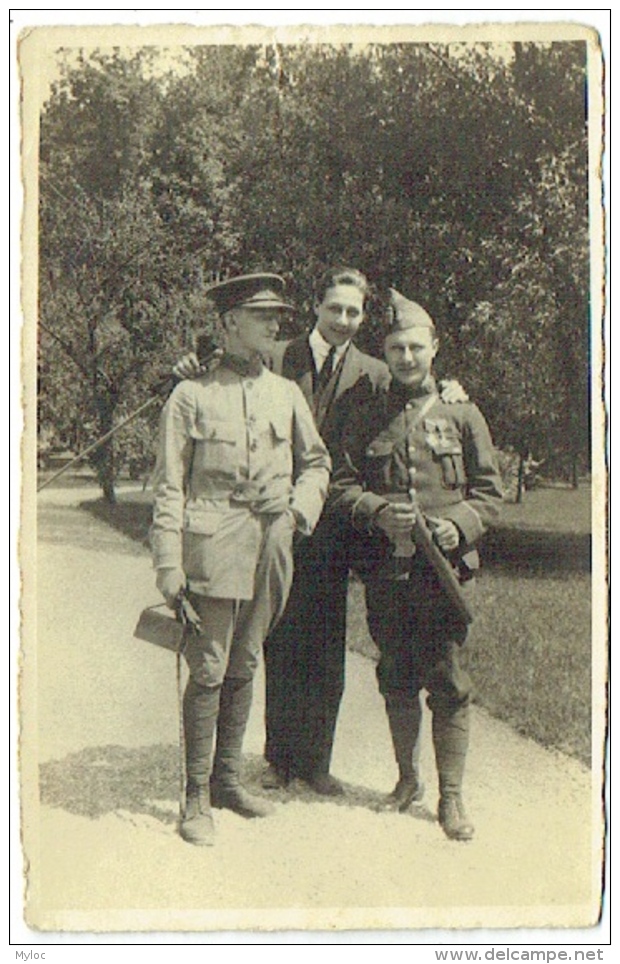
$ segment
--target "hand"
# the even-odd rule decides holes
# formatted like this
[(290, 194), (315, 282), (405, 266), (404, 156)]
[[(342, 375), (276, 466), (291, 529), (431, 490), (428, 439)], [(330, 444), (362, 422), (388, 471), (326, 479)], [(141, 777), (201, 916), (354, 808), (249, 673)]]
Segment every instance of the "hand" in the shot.
[(426, 521), (433, 533), (433, 535), (441, 550), (445, 552), (449, 552), (457, 548), (460, 541), (460, 533), (457, 527), (451, 520), (428, 517)]
[(290, 509), (290, 498), (288, 494), (282, 494), (270, 498), (266, 498), (257, 503), (256, 510), (261, 513), (278, 516)]
[(169, 608), (174, 609), (177, 601), (180, 595), (185, 588), (186, 582), (186, 576), (182, 569), (178, 568), (163, 568), (157, 570), (156, 581), (157, 588), (162, 594)]
[(291, 519), (295, 534), (306, 535), (308, 534), (307, 529), (307, 524), (305, 518), (301, 512), (290, 505), (287, 510), (287, 513)]
[(439, 383), (441, 400), (447, 404), (451, 404), (469, 401), (469, 397), (457, 380), (443, 380)]
[(200, 365), (197, 355), (193, 351), (186, 354), (175, 363), (172, 370), (175, 377), (181, 380), (186, 379), (194, 379), (205, 371), (204, 367)]
[(396, 541), (403, 536), (410, 534), (413, 528), (415, 521), (415, 513), (413, 507), (410, 503), (391, 503), (381, 509), (375, 519), (376, 526), (384, 531), (391, 541)]

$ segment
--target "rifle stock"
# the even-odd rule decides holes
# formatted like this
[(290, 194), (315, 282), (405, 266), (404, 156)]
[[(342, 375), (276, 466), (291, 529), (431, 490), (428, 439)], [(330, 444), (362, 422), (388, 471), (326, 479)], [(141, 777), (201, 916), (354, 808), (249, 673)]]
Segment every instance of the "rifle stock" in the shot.
[(426, 521), (417, 504), (414, 501), (413, 506), (415, 514), (415, 525), (413, 534), (416, 547), (423, 552), (432, 567), (449, 599), (461, 618), (469, 625), (473, 620), (474, 615), (462, 590), (458, 579), (449, 561), (435, 542)]

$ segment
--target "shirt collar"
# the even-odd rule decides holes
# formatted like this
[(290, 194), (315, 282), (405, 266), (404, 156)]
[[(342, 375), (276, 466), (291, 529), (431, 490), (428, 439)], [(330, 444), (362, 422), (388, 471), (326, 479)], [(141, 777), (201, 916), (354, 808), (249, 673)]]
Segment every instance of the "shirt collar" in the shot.
[[(315, 326), (309, 336), (309, 343), (315, 362), (324, 362), (332, 346), (327, 342)], [(335, 364), (338, 363), (350, 345), (350, 340), (335, 348)]]

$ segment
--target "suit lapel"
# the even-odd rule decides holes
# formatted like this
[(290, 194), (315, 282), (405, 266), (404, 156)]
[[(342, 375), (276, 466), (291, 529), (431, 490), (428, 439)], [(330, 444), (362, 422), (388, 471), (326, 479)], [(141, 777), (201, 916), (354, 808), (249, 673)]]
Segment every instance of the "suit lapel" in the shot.
[(360, 353), (354, 344), (350, 344), (345, 356), (336, 391), (335, 399), (349, 390), (356, 384), (360, 377), (362, 370), (360, 363)]
[(328, 423), (336, 402), (338, 398), (355, 385), (360, 374), (359, 354), (354, 345), (350, 344), (338, 368), (334, 374), (334, 381), (329, 384), (322, 397), (320, 407), (315, 413), (317, 425), (320, 431), (328, 432)]
[(287, 347), (284, 355), (281, 374), (297, 383), (310, 407), (313, 408), (313, 388), (314, 366), (312, 354), (307, 336), (301, 336), (292, 341)]
[(315, 412), (315, 403), (313, 387), (314, 375), (314, 362), (307, 334), (295, 339), (289, 343), (285, 351), (282, 363), (282, 375), (297, 382), (309, 405), (315, 414), (318, 428), (323, 428), (333, 409), (335, 400), (356, 384), (362, 372), (359, 350), (351, 343), (343, 359), (340, 371), (334, 389), (325, 393), (324, 402), (319, 412)]

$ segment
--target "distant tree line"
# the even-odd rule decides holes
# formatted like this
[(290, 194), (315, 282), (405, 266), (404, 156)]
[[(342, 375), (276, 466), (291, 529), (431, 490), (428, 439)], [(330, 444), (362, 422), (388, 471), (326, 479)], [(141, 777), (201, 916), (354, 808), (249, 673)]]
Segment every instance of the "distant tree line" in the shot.
[[(423, 304), (435, 316), (442, 336), (441, 369), (460, 379), (488, 417), (498, 444), (574, 480), (589, 467), (589, 277), (586, 49), (584, 42), (549, 44), (516, 43), (499, 51), (489, 44), (419, 44), (259, 46), (201, 46), (181, 50), (183, 70), (163, 70), (157, 50), (90, 52), (68, 59), (42, 111), (40, 136), (39, 423), (41, 441), (80, 450), (108, 430), (143, 400), (149, 384), (212, 321), (205, 292), (212, 280), (237, 272), (269, 268), (284, 274), (298, 309), (295, 331), (311, 323), (312, 280), (331, 263), (351, 263), (369, 275), (376, 293), (362, 337), (365, 348), (379, 353), (382, 300), (390, 285)], [(153, 418), (137, 422), (91, 456), (106, 498), (112, 499), (120, 464), (148, 462), (152, 450)]]

